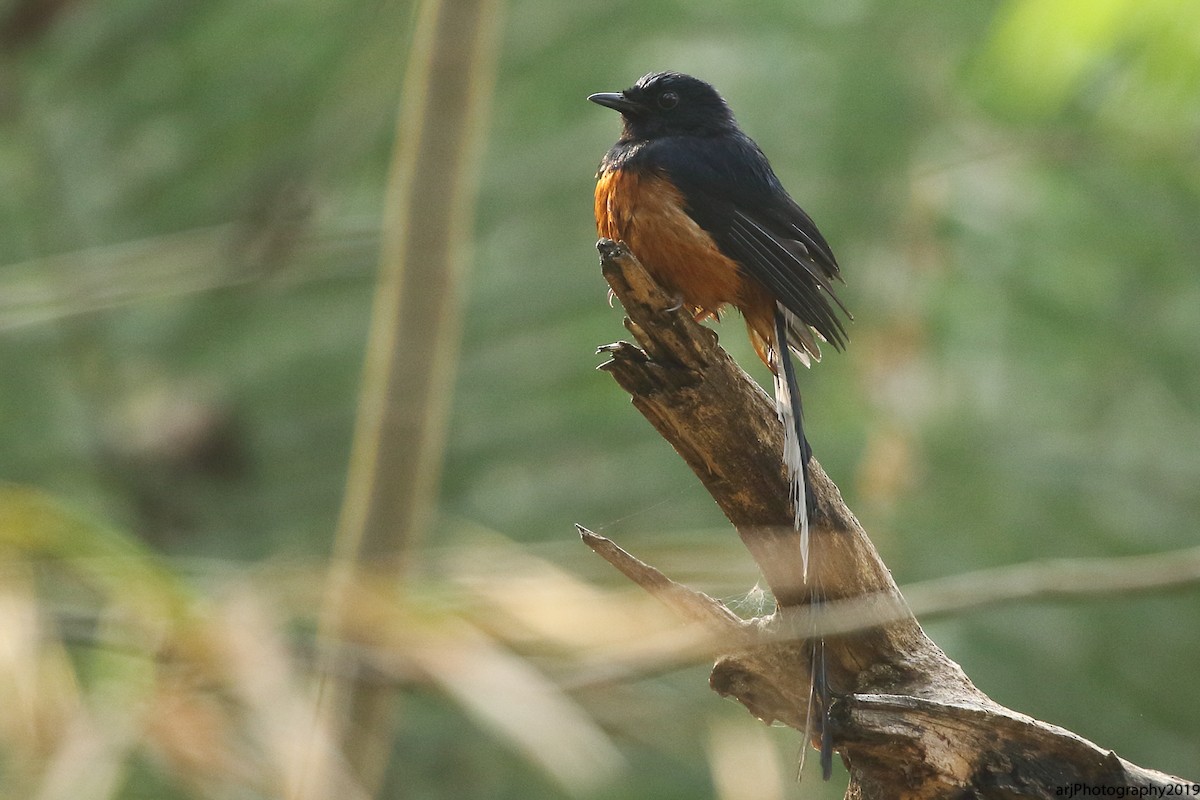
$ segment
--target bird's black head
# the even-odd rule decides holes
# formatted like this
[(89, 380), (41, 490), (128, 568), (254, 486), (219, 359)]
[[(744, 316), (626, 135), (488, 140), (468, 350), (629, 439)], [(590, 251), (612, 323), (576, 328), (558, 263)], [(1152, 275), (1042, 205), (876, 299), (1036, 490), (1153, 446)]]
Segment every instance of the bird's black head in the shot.
[(737, 129), (733, 114), (724, 100), (711, 85), (694, 77), (676, 72), (655, 72), (643, 76), (633, 86), (618, 93), (600, 93), (589, 96), (588, 100), (621, 112), (624, 125), (623, 140), (644, 140), (677, 135), (714, 136)]

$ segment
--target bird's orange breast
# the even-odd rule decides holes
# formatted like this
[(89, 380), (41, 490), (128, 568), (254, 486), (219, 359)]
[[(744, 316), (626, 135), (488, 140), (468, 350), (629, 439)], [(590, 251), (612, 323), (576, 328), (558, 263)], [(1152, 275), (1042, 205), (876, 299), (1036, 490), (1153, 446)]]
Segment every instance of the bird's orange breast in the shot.
[(595, 192), (595, 213), (599, 237), (623, 241), (664, 289), (675, 294), (700, 317), (715, 316), (725, 304), (733, 304), (745, 311), (751, 294), (757, 294), (757, 284), (745, 280), (737, 264), (722, 253), (710, 235), (686, 213), (682, 194), (663, 175), (616, 169), (599, 174)]

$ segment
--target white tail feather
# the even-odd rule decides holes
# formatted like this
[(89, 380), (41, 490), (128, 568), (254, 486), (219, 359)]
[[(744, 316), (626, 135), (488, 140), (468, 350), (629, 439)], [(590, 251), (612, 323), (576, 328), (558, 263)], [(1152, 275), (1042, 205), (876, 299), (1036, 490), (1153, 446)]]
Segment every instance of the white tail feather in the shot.
[[(774, 381), (777, 411), (784, 428), (784, 460), (791, 482), (791, 497), (795, 512), (794, 523), (795, 529), (800, 531), (800, 543), (803, 579), (807, 582), (809, 549), (809, 525), (804, 477), (803, 447), (798, 435), (794, 407), (782, 363), (778, 364)], [(776, 359), (787, 358), (786, 354), (777, 352)]]
[[(806, 444), (803, 439), (800, 400), (796, 380), (794, 363), (789, 356), (789, 344), (801, 362), (809, 366), (809, 356), (819, 360), (820, 353), (807, 326), (781, 304), (776, 304), (775, 335), (771, 353), (775, 375), (774, 383), (777, 411), (784, 428), (784, 459), (790, 480), (790, 492), (794, 510), (794, 526), (799, 531), (803, 582), (811, 588), (810, 601), (814, 607), (823, 600), (816, 573), (811, 585), (808, 576), (810, 541), (805, 455)], [(810, 639), (812, 646), (808, 710), (805, 721), (804, 740), (808, 744), (816, 705), (822, 714), (821, 733), (821, 764), (823, 779), (829, 780), (832, 767), (832, 747), (829, 728), (829, 690), (826, 672), (824, 640), (813, 629)]]

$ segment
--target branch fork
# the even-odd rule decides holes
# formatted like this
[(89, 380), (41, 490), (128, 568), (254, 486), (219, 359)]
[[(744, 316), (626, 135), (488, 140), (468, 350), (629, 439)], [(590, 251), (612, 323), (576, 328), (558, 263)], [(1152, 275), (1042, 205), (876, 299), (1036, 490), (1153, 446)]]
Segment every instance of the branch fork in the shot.
[(604, 276), (627, 312), (625, 326), (637, 343), (619, 342), (599, 348), (610, 359), (599, 367), (629, 393), (635, 407), (678, 452), (725, 513), (760, 568), (778, 603), (774, 615), (744, 621), (718, 601), (673, 581), (607, 539), (579, 527), (584, 542), (626, 576), (688, 620), (705, 626), (720, 653), (710, 676), (711, 689), (736, 699), (761, 721), (780, 721), (803, 732), (808, 711), (809, 651), (802, 636), (824, 634), (829, 683), (836, 699), (831, 710), (832, 738), (851, 775), (847, 798), (930, 798), (967, 793), (988, 797), (1054, 797), (1059, 787), (1079, 783), (1095, 786), (1153, 787), (1192, 786), (1190, 782), (1136, 766), (1070, 732), (999, 706), (973, 685), (961, 668), (924, 634), (867, 535), (814, 457), (809, 466), (818, 511), (812, 522), (811, 561), (828, 601), (810, 609), (782, 454), (783, 432), (770, 399), (718, 344), (716, 334), (699, 324), (656, 284), (624, 244), (603, 239), (597, 244)]

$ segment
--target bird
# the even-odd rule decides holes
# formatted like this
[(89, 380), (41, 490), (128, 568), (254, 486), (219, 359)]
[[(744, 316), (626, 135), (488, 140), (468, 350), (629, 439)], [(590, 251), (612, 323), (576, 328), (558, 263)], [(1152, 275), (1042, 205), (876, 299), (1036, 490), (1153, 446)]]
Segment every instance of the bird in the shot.
[[(842, 351), (849, 341), (845, 325), (853, 317), (834, 291), (834, 283), (842, 281), (837, 259), (811, 217), (789, 196), (760, 147), (741, 129), (725, 99), (709, 83), (678, 71), (649, 72), (624, 91), (591, 94), (587, 100), (621, 113), (622, 134), (604, 156), (597, 171), (594, 204), (598, 236), (624, 242), (658, 284), (699, 321), (717, 318), (728, 305), (742, 313), (753, 349), (772, 374), (777, 413), (784, 427), (784, 461), (789, 475), (794, 528), (799, 531), (803, 581), (809, 583), (810, 522), (817, 510), (807, 467), (812, 453), (806, 437), (795, 361), (808, 366), (821, 358), (820, 342)], [(825, 676), (823, 639), (813, 639), (813, 689), (828, 721), (829, 693)], [(830, 778), (832, 750), (824, 723), (821, 748), (823, 776)], [(812, 601), (822, 600), (814, 578)]]

